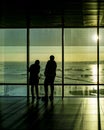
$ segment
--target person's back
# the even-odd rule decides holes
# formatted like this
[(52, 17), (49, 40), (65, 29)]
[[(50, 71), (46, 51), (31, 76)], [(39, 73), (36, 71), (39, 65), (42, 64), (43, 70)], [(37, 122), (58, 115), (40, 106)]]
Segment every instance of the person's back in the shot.
[(45, 99), (47, 102), (48, 96), (48, 85), (50, 85), (51, 94), (50, 95), (50, 100), (53, 100), (54, 86), (54, 82), (56, 74), (56, 70), (57, 66), (56, 62), (54, 60), (54, 56), (52, 55), (51, 54), (50, 59), (47, 63), (45, 69), (45, 73), (44, 71), (45, 77), (44, 85), (45, 93)]
[(30, 72), (30, 79), (34, 79), (36, 76), (37, 78), (40, 70), (40, 66), (37, 64), (35, 63), (31, 65), (29, 70)]
[(49, 60), (47, 63), (45, 70), (45, 76), (48, 77), (55, 77), (56, 75), (56, 66), (57, 68), (56, 62), (52, 60), (53, 61)]
[(35, 97), (34, 96), (34, 84), (35, 86), (37, 99), (39, 99), (38, 89), (39, 77), (38, 75), (40, 71), (40, 64), (39, 66), (40, 62), (39, 60), (36, 60), (35, 63), (30, 66), (29, 70), (30, 74), (30, 78), (29, 82), (31, 86), (31, 88), (32, 100), (33, 102)]

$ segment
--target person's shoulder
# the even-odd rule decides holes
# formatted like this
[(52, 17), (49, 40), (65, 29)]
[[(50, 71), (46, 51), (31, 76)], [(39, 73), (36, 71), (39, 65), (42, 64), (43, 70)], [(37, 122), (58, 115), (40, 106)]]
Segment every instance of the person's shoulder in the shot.
[(56, 63), (57, 64), (55, 60), (54, 59), (54, 63)]
[(48, 59), (47, 64), (50, 63), (50, 59), (49, 61)]
[(29, 65), (31, 66), (35, 65), (33, 64)]
[(34, 67), (34, 64), (31, 64), (30, 67)]

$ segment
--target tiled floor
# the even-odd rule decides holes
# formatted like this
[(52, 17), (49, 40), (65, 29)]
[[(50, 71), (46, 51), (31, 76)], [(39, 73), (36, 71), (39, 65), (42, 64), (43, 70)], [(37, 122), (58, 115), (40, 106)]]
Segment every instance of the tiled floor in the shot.
[(76, 97), (64, 98), (63, 100), (60, 98), (55, 98), (53, 102), (48, 101), (48, 103), (46, 103), (42, 101), (31, 103), (31, 99), (29, 103), (27, 103), (26, 97), (1, 97), (0, 100), (0, 130), (104, 130), (104, 100), (102, 97), (99, 101), (99, 104), (96, 97), (92, 98), (80, 98)]

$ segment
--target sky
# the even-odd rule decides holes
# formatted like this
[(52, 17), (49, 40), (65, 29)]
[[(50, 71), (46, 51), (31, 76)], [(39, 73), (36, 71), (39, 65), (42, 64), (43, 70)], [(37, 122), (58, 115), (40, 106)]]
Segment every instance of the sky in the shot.
[[(65, 61), (96, 61), (97, 57), (97, 48), (96, 31), (98, 31), (94, 28), (87, 28), (83, 29), (77, 28), (73, 28), (75, 29), (64, 29), (64, 57)], [(30, 45), (29, 50), (30, 52), (29, 57), (30, 55), (30, 60), (33, 61), (36, 59), (40, 59), (41, 61), (45, 61), (49, 59), (49, 57), (51, 54), (55, 55), (55, 59), (58, 61), (61, 61), (62, 59), (62, 30), (60, 29), (30, 29)], [(26, 55), (27, 57), (26, 50), (26, 44), (27, 46), (26, 39), (27, 41), (26, 35), (26, 29), (0, 29), (0, 52), (1, 58), (0, 56), (0, 61), (26, 61)], [(102, 60), (104, 59), (104, 55), (103, 51), (104, 49), (103, 36), (102, 38), (104, 31), (102, 28), (100, 31), (100, 59)]]

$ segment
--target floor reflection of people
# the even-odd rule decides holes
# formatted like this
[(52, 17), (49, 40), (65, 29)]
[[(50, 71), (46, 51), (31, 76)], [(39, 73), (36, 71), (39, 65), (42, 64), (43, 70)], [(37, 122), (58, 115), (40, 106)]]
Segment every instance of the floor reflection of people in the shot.
[(30, 75), (29, 84), (30, 82), (31, 88), (32, 102), (35, 98), (34, 93), (34, 87), (35, 85), (36, 96), (37, 100), (40, 99), (39, 94), (38, 86), (39, 82), (39, 78), (40, 66), (40, 61), (38, 60), (36, 60), (35, 63), (32, 64), (29, 69)]
[(54, 82), (56, 74), (56, 70), (57, 66), (55, 59), (54, 61), (55, 58), (52, 54), (50, 57), (50, 61), (49, 59), (46, 65), (44, 73), (45, 77), (44, 84), (45, 95), (44, 99), (47, 100), (48, 100), (48, 85), (50, 85), (50, 92), (51, 92), (49, 97), (51, 101), (52, 99), (53, 101), (54, 87)]

